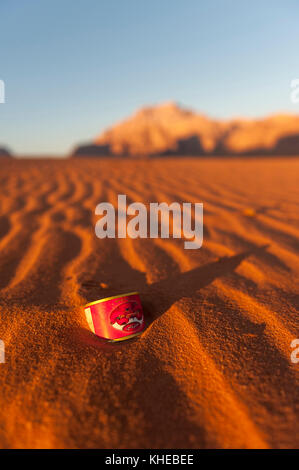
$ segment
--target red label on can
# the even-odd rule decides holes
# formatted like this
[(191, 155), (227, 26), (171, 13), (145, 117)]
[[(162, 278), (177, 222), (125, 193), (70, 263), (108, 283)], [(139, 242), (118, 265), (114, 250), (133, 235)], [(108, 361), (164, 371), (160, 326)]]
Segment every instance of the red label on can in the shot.
[(86, 305), (85, 309), (86, 317), (90, 327), (95, 334), (104, 338), (116, 340), (140, 333), (144, 328), (144, 317), (142, 307), (138, 293), (132, 293), (101, 300)]

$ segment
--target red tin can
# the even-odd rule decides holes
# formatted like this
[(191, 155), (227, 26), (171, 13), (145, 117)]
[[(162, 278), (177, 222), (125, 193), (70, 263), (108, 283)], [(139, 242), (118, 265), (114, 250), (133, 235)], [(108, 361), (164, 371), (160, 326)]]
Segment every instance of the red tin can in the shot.
[(130, 292), (132, 293), (123, 294), (98, 300), (87, 304), (84, 307), (86, 318), (90, 328), (97, 336), (114, 341), (128, 339), (141, 333), (145, 325), (143, 311), (140, 299), (138, 292)]

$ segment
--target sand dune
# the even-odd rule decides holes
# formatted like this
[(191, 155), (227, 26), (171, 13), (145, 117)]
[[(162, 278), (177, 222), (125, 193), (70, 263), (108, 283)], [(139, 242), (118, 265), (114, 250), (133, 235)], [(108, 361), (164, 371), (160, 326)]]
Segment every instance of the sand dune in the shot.
[[(175, 447), (208, 448), (240, 448), (299, 447), (299, 365), (290, 362), (290, 342), (299, 335), (298, 304), (298, 252), (299, 218), (298, 159), (249, 159), (167, 160), (96, 160), (28, 161), (6, 160), (1, 163), (0, 264), (0, 338), (5, 341), (6, 363), (0, 365), (0, 447), (91, 448), (168, 448)], [(95, 206), (102, 201), (116, 202), (117, 194), (126, 194), (129, 201), (204, 202), (204, 244), (200, 250), (185, 250), (182, 240), (120, 239), (99, 240), (94, 236)], [(132, 290), (140, 292), (147, 318), (147, 329), (138, 339), (120, 344), (105, 343), (89, 331), (82, 307), (87, 301)]]

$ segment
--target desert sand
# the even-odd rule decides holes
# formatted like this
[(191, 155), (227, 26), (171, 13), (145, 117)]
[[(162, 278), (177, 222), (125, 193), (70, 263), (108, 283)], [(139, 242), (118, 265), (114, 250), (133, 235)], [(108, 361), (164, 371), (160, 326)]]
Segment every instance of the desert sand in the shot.
[[(0, 447), (5, 448), (247, 448), (299, 447), (299, 365), (290, 362), (291, 341), (299, 336), (298, 304), (299, 158), (263, 159), (166, 159), (149, 160), (9, 160), (1, 162), (0, 277), (0, 338), (5, 342), (6, 362), (0, 365)], [(204, 243), (200, 250), (185, 250), (182, 240), (141, 239), (97, 239), (94, 232), (96, 204), (105, 200), (117, 204), (117, 194), (126, 194), (129, 202), (204, 202)], [(115, 344), (103, 341), (89, 331), (82, 306), (87, 302), (107, 296), (136, 290), (140, 292), (147, 319), (147, 329), (136, 339)]]

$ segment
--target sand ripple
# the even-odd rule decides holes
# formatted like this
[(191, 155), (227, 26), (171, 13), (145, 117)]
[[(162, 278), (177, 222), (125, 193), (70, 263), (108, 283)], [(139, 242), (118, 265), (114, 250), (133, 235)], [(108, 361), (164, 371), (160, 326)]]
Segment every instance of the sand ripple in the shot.
[[(3, 161), (0, 172), (0, 337), (6, 344), (6, 364), (0, 364), (0, 447), (73, 447), (86, 448), (185, 447), (198, 448), (299, 447), (299, 366), (290, 362), (290, 342), (299, 336), (298, 303), (299, 163), (297, 159), (226, 160), (164, 159), (151, 161), (93, 160), (79, 161)], [(182, 240), (99, 240), (94, 236), (95, 206), (102, 201), (116, 202), (117, 194), (127, 194), (129, 201), (204, 202), (204, 245), (199, 251), (185, 250)], [(108, 295), (132, 290), (140, 292), (148, 319), (148, 328), (138, 340), (115, 345), (104, 343), (89, 332), (82, 308), (84, 302)]]

